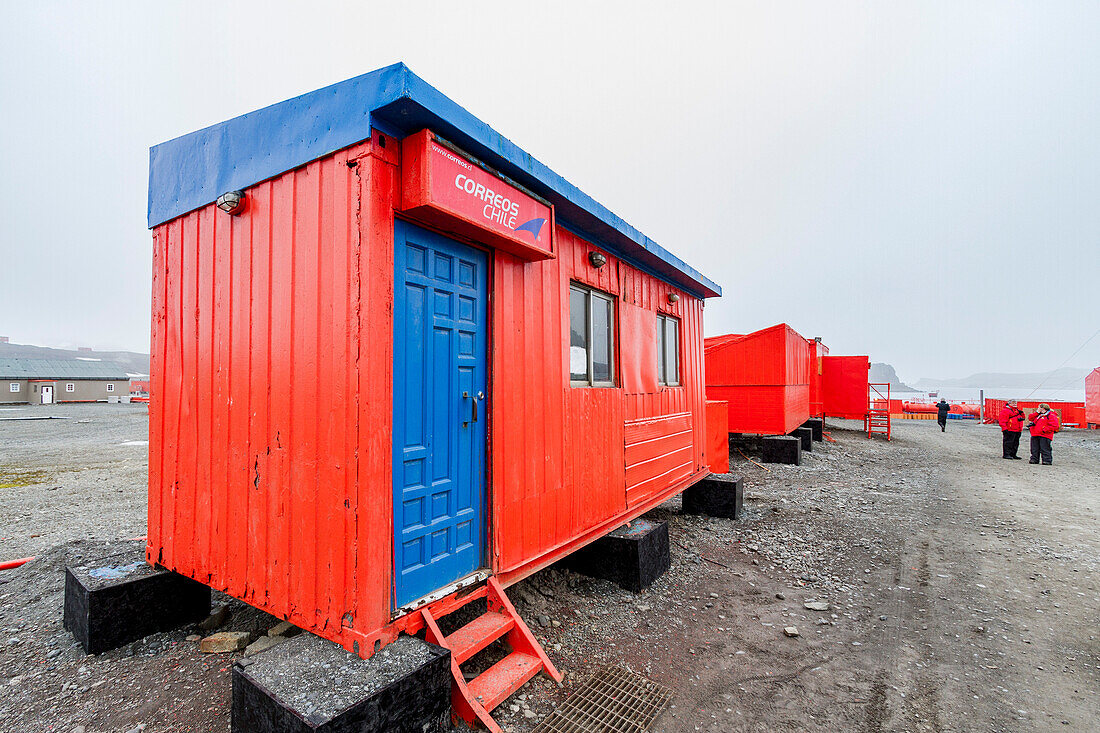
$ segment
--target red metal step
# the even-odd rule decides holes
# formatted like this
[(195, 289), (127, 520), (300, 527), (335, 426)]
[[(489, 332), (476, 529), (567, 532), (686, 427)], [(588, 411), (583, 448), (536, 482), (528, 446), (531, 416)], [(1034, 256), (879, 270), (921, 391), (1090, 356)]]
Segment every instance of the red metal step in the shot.
[(478, 701), (487, 711), (491, 711), (540, 671), (542, 665), (538, 657), (521, 652), (513, 652), (468, 683), (469, 696)]
[(513, 619), (504, 613), (490, 612), (475, 619), (446, 637), (446, 646), (451, 650), (453, 658), (460, 664), (468, 660), (510, 631), (515, 625)]

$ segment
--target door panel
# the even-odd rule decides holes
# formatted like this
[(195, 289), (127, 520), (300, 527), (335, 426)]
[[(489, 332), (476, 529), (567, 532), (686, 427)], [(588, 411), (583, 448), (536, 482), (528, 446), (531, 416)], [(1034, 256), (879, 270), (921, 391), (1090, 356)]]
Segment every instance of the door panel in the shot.
[(485, 482), (487, 362), (487, 294), (488, 254), (402, 221), (395, 221), (394, 391), (394, 493), (395, 607), (406, 605), (482, 567), (485, 553)]

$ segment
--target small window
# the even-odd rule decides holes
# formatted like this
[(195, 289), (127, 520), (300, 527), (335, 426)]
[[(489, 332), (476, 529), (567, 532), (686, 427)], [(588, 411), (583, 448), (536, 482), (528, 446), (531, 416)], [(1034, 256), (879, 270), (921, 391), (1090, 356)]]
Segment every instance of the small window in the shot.
[(680, 385), (679, 374), (679, 323), (678, 319), (658, 313), (657, 320), (657, 337), (658, 383), (667, 386), (676, 386)]
[(65, 391), (68, 393), (72, 393), (75, 392), (75, 384), (73, 383), (67, 383), (65, 387)]
[(108, 383), (106, 386), (106, 391), (109, 392), (113, 392), (114, 390), (115, 385), (112, 383)]
[(19, 383), (14, 382), (9, 384), (9, 392), (13, 393), (17, 393), (21, 391)]
[(614, 386), (614, 301), (610, 295), (574, 284), (570, 286), (570, 344), (569, 348), (570, 382), (576, 386)]

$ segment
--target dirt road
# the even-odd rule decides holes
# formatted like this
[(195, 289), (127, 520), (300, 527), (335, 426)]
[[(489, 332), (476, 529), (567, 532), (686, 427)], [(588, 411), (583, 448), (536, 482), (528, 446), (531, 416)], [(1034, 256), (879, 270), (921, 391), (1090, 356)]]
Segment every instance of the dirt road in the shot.
[[(895, 423), (895, 442), (868, 441), (849, 424), (832, 425), (833, 443), (817, 443), (801, 467), (757, 466), (734, 455), (747, 484), (746, 516), (739, 522), (680, 514), (676, 498), (649, 515), (669, 521), (673, 560), (671, 570), (640, 595), (554, 567), (508, 589), (519, 610), (567, 678), (563, 688), (537, 678), (495, 714), (509, 731), (529, 733), (593, 671), (605, 664), (625, 666), (673, 689), (672, 705), (654, 724), (654, 731), (1092, 731), (1100, 720), (1100, 594), (1097, 572), (1100, 562), (1100, 432), (1065, 431), (1055, 439), (1054, 467), (1001, 460), (997, 428), (953, 421), (942, 435), (933, 422)], [(236, 655), (202, 655), (187, 637), (194, 628), (154, 636), (97, 657), (85, 657), (60, 627), (61, 569), (68, 558), (102, 552), (101, 542), (60, 546), (75, 536), (130, 537), (144, 529), (144, 483), (141, 411), (57, 407), (74, 420), (0, 425), (0, 559), (34, 553), (43, 558), (0, 577), (0, 730), (115, 731), (228, 731), (229, 668)], [(236, 606), (227, 628), (264, 622)], [(783, 635), (786, 626), (798, 626), (798, 638)]]

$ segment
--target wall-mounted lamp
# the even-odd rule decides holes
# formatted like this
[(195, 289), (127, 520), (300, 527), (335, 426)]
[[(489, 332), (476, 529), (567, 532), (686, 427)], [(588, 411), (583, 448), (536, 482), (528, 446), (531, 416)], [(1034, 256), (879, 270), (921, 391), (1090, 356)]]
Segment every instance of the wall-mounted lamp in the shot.
[(218, 197), (216, 204), (217, 208), (226, 213), (232, 215), (237, 215), (243, 212), (245, 208), (245, 194), (241, 191), (231, 191), (224, 193)]
[(607, 262), (607, 258), (602, 253), (596, 252), (589, 252), (588, 258), (591, 265), (597, 268), (604, 266)]
[(680, 300), (680, 296), (676, 293), (669, 293), (667, 297), (669, 304), (675, 304)]

